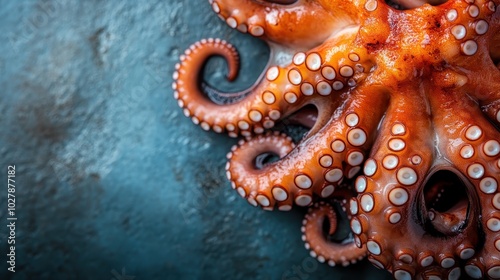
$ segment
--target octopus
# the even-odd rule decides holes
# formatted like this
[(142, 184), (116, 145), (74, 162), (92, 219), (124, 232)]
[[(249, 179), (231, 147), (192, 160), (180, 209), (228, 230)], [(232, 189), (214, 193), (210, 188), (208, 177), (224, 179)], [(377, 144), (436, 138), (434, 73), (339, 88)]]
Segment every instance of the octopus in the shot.
[[(190, 46), (180, 58), (173, 76), (174, 96), (186, 116), (203, 129), (241, 138), (228, 154), (227, 175), (233, 189), (252, 205), (268, 210), (288, 211), (297, 206), (309, 208), (302, 225), (302, 238), (311, 255), (321, 263), (348, 265), (366, 257), (376, 267), (389, 271), (395, 279), (456, 279), (466, 276), (476, 279), (500, 279), (500, 0), (398, 1), (363, 0), (345, 1), (323, 0), (209, 0), (212, 9), (230, 27), (268, 42), (270, 52), (268, 65), (255, 84), (246, 90), (232, 93), (223, 92), (206, 82), (202, 76), (205, 64), (212, 56), (220, 56), (228, 63), (228, 80), (234, 80), (239, 71), (239, 55), (232, 45), (221, 39), (204, 39)], [(308, 130), (297, 141), (277, 129), (281, 124), (299, 126)], [(340, 240), (333, 238), (341, 214), (346, 215), (349, 234)]]

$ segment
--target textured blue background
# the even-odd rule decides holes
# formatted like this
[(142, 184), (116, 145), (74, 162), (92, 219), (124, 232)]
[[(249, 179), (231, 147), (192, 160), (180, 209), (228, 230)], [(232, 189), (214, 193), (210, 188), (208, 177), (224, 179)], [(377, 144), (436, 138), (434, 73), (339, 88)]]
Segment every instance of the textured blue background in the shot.
[[(242, 53), (242, 74), (234, 85), (224, 82), (225, 64), (220, 58), (212, 60), (206, 73), (207, 80), (225, 89), (240, 89), (249, 86), (258, 77), (266, 63), (268, 50), (262, 42), (231, 30), (213, 14), (207, 1), (198, 0), (126, 1), (92, 1), (47, 0), (43, 1), (2, 1), (0, 12), (0, 112), (0, 183), (0, 240), (1, 279), (134, 279), (120, 276), (129, 275), (141, 279), (382, 279), (388, 275), (365, 262), (346, 268), (332, 268), (314, 261), (303, 247), (300, 230), (303, 210), (298, 209), (288, 213), (266, 212), (250, 206), (231, 189), (224, 175), (225, 155), (235, 141), (214, 133), (206, 133), (183, 116), (172, 96), (171, 74), (180, 54), (192, 43), (204, 37), (220, 37), (233, 43)], [(17, 207), (16, 274), (7, 273), (6, 169), (9, 164), (16, 164)]]

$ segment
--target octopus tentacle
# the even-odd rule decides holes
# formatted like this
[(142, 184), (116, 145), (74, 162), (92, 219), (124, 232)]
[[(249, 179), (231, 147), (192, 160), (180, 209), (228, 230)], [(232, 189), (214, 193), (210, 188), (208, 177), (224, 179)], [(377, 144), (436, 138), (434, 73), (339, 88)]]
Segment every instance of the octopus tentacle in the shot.
[[(235, 137), (239, 134), (249, 136), (253, 133), (261, 134), (266, 129), (272, 128), (277, 120), (287, 116), (308, 104), (314, 104), (318, 107), (324, 106), (324, 99), (333, 100), (341, 99), (341, 93), (345, 92), (364, 80), (373, 65), (366, 52), (359, 48), (346, 47), (344, 41), (351, 39), (355, 34), (351, 31), (321, 48), (307, 53), (299, 52), (295, 55), (291, 64), (284, 68), (276, 66), (270, 67), (262, 80), (253, 88), (244, 93), (230, 94), (244, 97), (235, 103), (222, 106), (211, 101), (206, 95), (214, 90), (206, 86), (202, 90), (197, 82), (190, 81), (193, 74), (199, 74), (205, 61), (212, 55), (221, 55), (229, 61), (230, 79), (236, 75), (237, 63), (237, 54), (233, 47), (224, 41), (210, 39), (199, 42), (190, 47), (182, 58), (177, 70), (174, 74), (174, 82), (175, 96), (187, 116), (206, 130), (212, 129), (216, 132), (227, 131), (231, 137)], [(325, 120), (331, 115), (331, 109), (319, 110), (318, 119)], [(326, 56), (320, 55), (327, 46), (334, 50)]]
[[(330, 122), (313, 136), (304, 140), (285, 157), (276, 162), (270, 163), (259, 170), (254, 167), (253, 160), (264, 153), (266, 148), (271, 152), (277, 154), (276, 150), (279, 146), (273, 148), (269, 143), (281, 143), (272, 138), (259, 136), (240, 143), (229, 155), (230, 162), (227, 167), (227, 174), (233, 185), (250, 203), (256, 206), (255, 200), (265, 209), (272, 209), (277, 203), (279, 210), (290, 210), (293, 203), (302, 206), (311, 205), (313, 198), (313, 193), (323, 197), (329, 197), (344, 178), (352, 178), (360, 171), (360, 167), (373, 140), (373, 135), (383, 114), (379, 109), (386, 106), (387, 98), (380, 89), (373, 87), (360, 87), (351, 93), (344, 105), (339, 107), (338, 111)], [(283, 174), (282, 170), (291, 170), (287, 174)], [(371, 108), (362, 112), (359, 108)]]
[[(337, 215), (332, 205), (321, 201), (310, 208), (303, 221), (302, 231), (306, 249), (311, 250), (310, 254), (321, 262), (325, 262), (332, 267), (339, 263), (343, 264), (343, 267), (362, 259), (366, 256), (366, 247), (358, 248), (348, 236), (343, 240), (339, 242), (334, 242), (327, 239), (323, 231), (323, 224), (327, 218), (330, 226), (327, 234), (332, 235), (337, 231), (338, 225), (338, 220)], [(345, 212), (345, 207), (347, 196), (342, 198), (342, 207)]]
[[(458, 264), (473, 257), (483, 241), (478, 233), (481, 228), (492, 227), (492, 222), (483, 221), (479, 226), (478, 200), (485, 201), (481, 192), (494, 192), (498, 184), (499, 168), (495, 166), (500, 151), (499, 134), (485, 119), (474, 120), (472, 116), (478, 113), (479, 109), (472, 113), (470, 108), (475, 108), (473, 100), (458, 100), (456, 92), (433, 90), (430, 98), (432, 111), (437, 113), (431, 118), (426, 111), (427, 103), (414, 99), (411, 112), (405, 110), (405, 105), (399, 104), (397, 109), (388, 109), (393, 113), (386, 116), (381, 134), (374, 147), (376, 152), (365, 162), (365, 175), (357, 179), (356, 188), (361, 194), (352, 202), (359, 206), (359, 211), (351, 223), (354, 232), (359, 233), (360, 243), (366, 243), (370, 255), (369, 259), (376, 265), (392, 270), (395, 278), (416, 275), (456, 275)], [(465, 185), (462, 189), (455, 183), (448, 187), (464, 194), (456, 199), (453, 205), (437, 210), (431, 208), (443, 194), (432, 194), (433, 191), (444, 191), (443, 182), (431, 180), (441, 170), (447, 170), (457, 174)], [(482, 255), (477, 258), (483, 263), (480, 265), (471, 260), (466, 271), (469, 275), (476, 275), (484, 267), (493, 271), (497, 271), (498, 258), (484, 250), (484, 259), (492, 259), (486, 265)], [(398, 228), (408, 234), (394, 239), (390, 243), (383, 237)], [(488, 135), (484, 142), (476, 148), (466, 142), (478, 140), (480, 135)], [(496, 210), (481, 203), (486, 208), (481, 211), (484, 217), (498, 219), (488, 214)], [(440, 236), (454, 236), (447, 244), (439, 243)], [(487, 237), (485, 242), (494, 243), (498, 236)], [(414, 119), (411, 123), (404, 121), (402, 115)], [(474, 157), (474, 153), (483, 154), (481, 159)], [(411, 147), (405, 144), (411, 138)], [(475, 121), (478, 125), (466, 125)], [(446, 124), (454, 124), (447, 128)], [(434, 132), (432, 126), (438, 128)], [(413, 213), (418, 213), (416, 218)]]
[[(199, 124), (205, 130), (211, 129), (218, 133), (226, 131), (231, 137), (237, 137), (239, 133), (248, 137), (251, 133), (263, 133), (265, 128), (271, 128), (276, 120), (280, 119), (285, 107), (289, 106), (284, 97), (280, 92), (262, 89), (268, 87), (275, 90), (277, 83), (269, 81), (240, 93), (226, 94), (230, 97), (237, 96), (237, 102), (225, 105), (216, 104), (206, 96), (210, 94), (222, 95), (206, 84), (200, 84), (198, 80), (192, 81), (192, 75), (199, 75), (204, 64), (209, 57), (216, 55), (222, 56), (228, 61), (229, 69), (228, 79), (233, 79), (237, 74), (239, 62), (236, 50), (229, 43), (216, 39), (201, 40), (189, 48), (181, 59), (181, 63), (177, 65), (177, 70), (174, 74), (174, 80), (173, 87), (175, 91), (174, 97), (178, 100), (179, 106), (184, 109), (184, 114), (192, 119), (195, 124)], [(303, 100), (298, 97), (294, 101), (300, 106)], [(271, 103), (274, 107), (270, 108)]]
[[(441, 144), (440, 150), (446, 158), (450, 159), (458, 171), (465, 176), (472, 185), (481, 205), (481, 229), (484, 235), (484, 246), (477, 246), (471, 250), (466, 259), (465, 271), (471, 278), (500, 278), (500, 259), (499, 255), (500, 249), (500, 226), (500, 217), (499, 213), (500, 207), (499, 183), (500, 177), (500, 132), (493, 127), (490, 122), (483, 117), (476, 117), (481, 114), (474, 102), (466, 99), (459, 99), (457, 94), (451, 95), (447, 92), (436, 92), (431, 100), (436, 109), (435, 123), (437, 128), (437, 134), (444, 138)], [(444, 129), (446, 123), (454, 123), (454, 130)]]
[[(273, 210), (274, 203), (270, 198), (271, 196), (267, 191), (269, 183), (261, 174), (269, 163), (266, 164), (266, 159), (276, 156), (282, 159), (294, 149), (295, 145), (290, 137), (284, 134), (277, 132), (273, 133), (269, 132), (264, 135), (259, 135), (246, 141), (241, 139), (237, 145), (233, 146), (232, 150), (227, 156), (229, 160), (226, 166), (226, 174), (231, 183), (232, 188), (236, 190), (241, 197), (246, 198), (251, 205), (256, 206), (259, 204), (266, 210)], [(248, 180), (251, 175), (251, 181), (249, 186), (244, 185), (238, 178), (236, 174), (238, 169), (243, 169), (247, 175), (244, 179)], [(281, 205), (279, 209), (285, 211), (291, 208), (289, 205)], [(273, 192), (277, 197), (279, 189)], [(249, 158), (253, 161), (244, 160)], [(282, 196), (288, 195), (283, 192)], [(261, 191), (257, 195), (256, 191)]]
[[(360, 176), (356, 181), (355, 186), (359, 194), (352, 202), (355, 216), (351, 221), (351, 227), (358, 239), (358, 244), (366, 244), (369, 254), (369, 260), (378, 267), (391, 270), (396, 279), (408, 278), (436, 267), (442, 269), (444, 274), (452, 273), (453, 268), (458, 261), (456, 257), (457, 249), (474, 240), (459, 235), (443, 245), (426, 232), (414, 215), (417, 211), (418, 200), (427, 176), (435, 159), (433, 129), (426, 103), (422, 95), (412, 94), (405, 94), (403, 98), (393, 95), (389, 109), (370, 158), (364, 164), (364, 176)], [(408, 87), (402, 92), (417, 91), (412, 87)], [(403, 233), (394, 235), (394, 231)], [(385, 237), (391, 236), (390, 240)]]
[[(255, 1), (247, 0), (238, 1), (224, 0), (209, 0), (213, 9), (230, 27), (235, 28), (244, 33), (248, 32), (252, 35), (263, 39), (292, 47), (296, 49), (310, 49), (325, 41), (331, 34), (332, 29), (341, 29), (348, 25), (352, 24), (353, 20), (347, 17), (347, 13), (338, 13), (334, 15), (326, 9), (322, 7), (321, 3), (303, 0), (291, 1), (268, 1), (259, 3)], [(318, 17), (322, 18), (322, 22), (313, 20)], [(340, 18), (346, 18), (341, 21)]]

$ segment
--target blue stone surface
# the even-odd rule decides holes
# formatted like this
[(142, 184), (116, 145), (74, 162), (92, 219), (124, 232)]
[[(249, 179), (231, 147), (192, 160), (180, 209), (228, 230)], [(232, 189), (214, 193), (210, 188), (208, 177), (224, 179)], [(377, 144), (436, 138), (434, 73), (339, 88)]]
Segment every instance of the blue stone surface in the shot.
[[(268, 51), (264, 43), (232, 30), (216, 17), (207, 1), (172, 0), (120, 1), (41, 0), (37, 1), (2, 1), (0, 12), (0, 130), (0, 261), (0, 279), (124, 279), (390, 279), (388, 274), (371, 266), (366, 260), (346, 268), (332, 268), (311, 258), (302, 245), (300, 228), (304, 210), (300, 208), (288, 213), (268, 212), (252, 207), (232, 190), (225, 176), (226, 154), (235, 141), (223, 135), (205, 132), (184, 117), (172, 95), (171, 76), (179, 55), (192, 43), (205, 37), (220, 37), (233, 43), (240, 51), (242, 58), (241, 74), (236, 83), (225, 83), (225, 61), (213, 58), (205, 72), (205, 79), (225, 90), (241, 89), (251, 85), (260, 74), (267, 61)], [(8, 252), (7, 165), (15, 165), (15, 215), (16, 219), (15, 273), (8, 272), (6, 260)]]

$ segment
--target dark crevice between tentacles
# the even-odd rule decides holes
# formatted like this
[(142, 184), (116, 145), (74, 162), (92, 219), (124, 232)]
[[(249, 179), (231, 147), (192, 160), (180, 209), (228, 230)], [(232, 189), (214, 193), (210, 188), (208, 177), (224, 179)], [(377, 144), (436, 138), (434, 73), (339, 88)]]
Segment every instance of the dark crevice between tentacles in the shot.
[(335, 201), (330, 202), (335, 212), (336, 216), (336, 223), (337, 221), (336, 229), (334, 233), (330, 235), (329, 233), (330, 229), (330, 223), (329, 219), (324, 219), (323, 224), (323, 233), (325, 237), (326, 235), (326, 240), (333, 243), (342, 244), (346, 244), (354, 242), (354, 236), (351, 230), (350, 225), (350, 220), (348, 219), (347, 212), (343, 211), (342, 207), (339, 202)]
[(492, 40), (490, 41), (489, 52), (490, 57), (493, 63), (499, 70), (500, 72), (500, 32), (496, 34), (495, 34)]
[(276, 124), (275, 129), (285, 133), (293, 139), (295, 143), (297, 143), (304, 139), (315, 125), (317, 121), (318, 117), (318, 110), (315, 105), (310, 104), (301, 108), (283, 120)]
[(268, 165), (278, 161), (280, 158), (278, 154), (271, 152), (265, 152), (267, 153), (263, 153), (256, 156), (254, 160), (254, 167), (259, 170), (265, 169), (263, 168)]
[(448, 237), (455, 236), (463, 232), (469, 226), (473, 219), (474, 214), (472, 210), (479, 205), (476, 201), (476, 195), (472, 185), (466, 179), (453, 169), (438, 169), (431, 172), (423, 185), (420, 201), (417, 204), (417, 219), (427, 233), (433, 236), (440, 237)]

